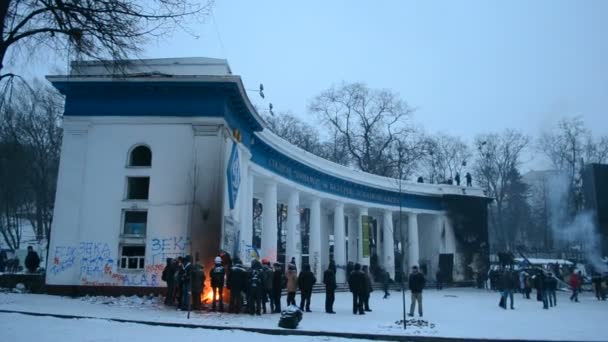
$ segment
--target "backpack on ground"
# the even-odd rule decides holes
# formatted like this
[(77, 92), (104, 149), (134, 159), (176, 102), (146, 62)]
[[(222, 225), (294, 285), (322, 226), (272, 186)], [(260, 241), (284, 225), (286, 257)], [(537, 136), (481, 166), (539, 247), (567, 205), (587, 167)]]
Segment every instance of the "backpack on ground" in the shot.
[(279, 327), (289, 329), (296, 329), (303, 316), (302, 311), (296, 305), (291, 305), (281, 312), (281, 316), (278, 325)]

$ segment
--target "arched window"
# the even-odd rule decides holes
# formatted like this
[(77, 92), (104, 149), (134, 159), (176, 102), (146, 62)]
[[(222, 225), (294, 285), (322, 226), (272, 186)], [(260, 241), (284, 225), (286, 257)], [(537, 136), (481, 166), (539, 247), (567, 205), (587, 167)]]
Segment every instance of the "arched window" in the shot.
[(146, 146), (141, 145), (132, 149), (129, 158), (129, 166), (134, 167), (151, 167), (152, 155), (150, 148)]

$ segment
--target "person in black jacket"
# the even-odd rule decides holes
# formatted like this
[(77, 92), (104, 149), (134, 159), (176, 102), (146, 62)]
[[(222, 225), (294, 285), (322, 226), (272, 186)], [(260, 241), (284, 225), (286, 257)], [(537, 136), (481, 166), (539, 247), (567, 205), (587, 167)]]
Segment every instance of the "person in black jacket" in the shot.
[(175, 299), (174, 301), (175, 289), (175, 274), (177, 270), (177, 265), (175, 260), (171, 258), (166, 258), (166, 265), (162, 273), (161, 279), (167, 283), (167, 290), (164, 303), (167, 305), (174, 305)]
[(214, 259), (215, 265), (210, 271), (210, 280), (213, 293), (212, 306), (212, 310), (216, 312), (216, 301), (219, 301), (219, 306), (220, 312), (223, 312), (223, 290), (225, 279), (225, 270), (222, 264), (222, 260), (219, 256)]
[(389, 289), (390, 281), (390, 274), (388, 271), (384, 270), (382, 272), (382, 281), (384, 294), (383, 299), (385, 299), (389, 297), (390, 295)]
[(331, 314), (336, 314), (333, 310), (333, 306), (335, 299), (335, 291), (337, 286), (336, 281), (336, 269), (334, 261), (332, 260), (329, 265), (328, 269), (324, 272), (323, 281), (325, 285), (326, 289), (325, 312)]
[(358, 263), (354, 265), (353, 270), (349, 275), (348, 281), (349, 285), (349, 289), (353, 296), (353, 315), (358, 313), (361, 315), (365, 314), (363, 309), (364, 295), (366, 289), (366, 285), (365, 276), (361, 269), (361, 265)]
[(240, 259), (234, 258), (234, 263), (232, 267), (228, 276), (228, 280), (227, 285), (230, 290), (230, 298), (229, 311), (233, 313), (240, 313), (243, 305), (242, 291), (246, 289), (247, 277), (247, 272), (241, 263)]
[(37, 253), (37, 252), (34, 251), (32, 246), (28, 246), (27, 251), (28, 249), (28, 253), (25, 260), (25, 265), (27, 269), (30, 273), (34, 273), (39, 267), (40, 263), (40, 259)]
[(204, 268), (201, 264), (197, 262), (194, 266), (191, 273), (191, 278), (192, 300), (192, 310), (202, 310), (201, 301), (201, 295), (203, 292), (205, 279)]
[(263, 271), (262, 266), (258, 260), (253, 260), (251, 269), (249, 273), (248, 280), (248, 306), (250, 315), (261, 315), (261, 311), (262, 299), (264, 292), (263, 276)]
[(411, 292), (411, 302), (409, 316), (412, 317), (417, 303), (418, 303), (418, 312), (420, 317), (424, 316), (423, 315), (422, 302), (422, 292), (425, 286), (426, 281), (424, 275), (420, 273), (417, 266), (412, 266), (412, 272), (409, 276), (408, 283), (409, 281), (409, 289)]
[(352, 262), (348, 262), (346, 268), (346, 278), (349, 279), (351, 273), (353, 272), (354, 268), (354, 263)]
[(298, 280), (298, 286), (301, 292), (300, 309), (307, 312), (311, 312), (310, 307), (311, 298), (313, 286), (316, 282), (316, 279), (314, 275), (311, 271), (311, 268), (309, 264), (303, 264), (303, 271), (299, 273)]
[(557, 281), (554, 276), (550, 271), (545, 279), (545, 288), (547, 300), (549, 304), (550, 307), (557, 306), (556, 299)]
[(187, 255), (184, 259), (182, 269), (180, 273), (181, 291), (181, 310), (190, 310), (190, 297), (192, 293), (191, 282), (192, 269), (193, 267), (191, 263), (191, 256)]
[(274, 267), (272, 283), (272, 295), (274, 304), (273, 313), (281, 313), (281, 303), (280, 301), (282, 289), (285, 287), (285, 279), (284, 272), (282, 268), (280, 263), (274, 263)]
[(8, 257), (6, 251), (0, 248), (0, 272), (5, 272), (6, 268), (6, 264), (8, 260)]

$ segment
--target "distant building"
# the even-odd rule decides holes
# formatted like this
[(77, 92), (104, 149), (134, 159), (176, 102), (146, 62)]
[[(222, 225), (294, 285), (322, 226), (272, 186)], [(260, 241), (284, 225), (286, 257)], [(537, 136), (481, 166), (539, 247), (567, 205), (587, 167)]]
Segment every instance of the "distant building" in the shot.
[(585, 167), (583, 178), (583, 189), (585, 209), (593, 212), (596, 226), (601, 239), (601, 246), (603, 255), (608, 256), (608, 164), (590, 164)]

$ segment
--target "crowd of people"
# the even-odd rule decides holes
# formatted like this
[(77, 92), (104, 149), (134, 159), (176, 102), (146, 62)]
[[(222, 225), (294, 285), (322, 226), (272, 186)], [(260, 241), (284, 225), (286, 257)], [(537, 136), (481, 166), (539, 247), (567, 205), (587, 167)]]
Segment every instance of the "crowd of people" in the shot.
[[(253, 316), (269, 313), (280, 313), (282, 292), (286, 290), (286, 306), (296, 305), (303, 311), (310, 313), (313, 288), (317, 280), (309, 264), (304, 264), (299, 274), (293, 257), (284, 270), (282, 263), (271, 264), (267, 259), (253, 260), (250, 268), (246, 268), (238, 258), (228, 261), (217, 255), (214, 261), (214, 265), (208, 273), (209, 284), (211, 288), (210, 310), (224, 312), (224, 288), (229, 289), (228, 313), (248, 313)], [(198, 262), (192, 263), (191, 255), (174, 259), (168, 258), (161, 279), (167, 283), (167, 290), (164, 304), (183, 310), (202, 310), (201, 300), (207, 278), (203, 265)], [(360, 315), (373, 311), (370, 307), (370, 296), (373, 290), (371, 273), (368, 266), (349, 262), (346, 268), (348, 286), (353, 298), (353, 314)], [(424, 275), (415, 266), (409, 277), (409, 285), (412, 301), (409, 316), (413, 316), (417, 305), (419, 316), (422, 316), (422, 291), (426, 282)], [(331, 260), (328, 268), (324, 271), (322, 282), (325, 287), (325, 313), (334, 314), (335, 292), (337, 288), (335, 263)], [(385, 300), (390, 294), (388, 290), (390, 281), (389, 272), (381, 271)], [(296, 304), (296, 293), (300, 290), (300, 303)]]
[[(570, 301), (574, 302), (578, 302), (583, 283), (583, 276), (580, 270), (572, 272), (565, 276), (560, 268), (555, 266), (548, 269), (538, 268), (530, 268), (517, 270), (510, 266), (496, 267), (490, 270), (488, 276), (489, 289), (500, 292), (500, 297), (499, 306), (504, 309), (515, 309), (514, 300), (514, 295), (519, 292), (524, 299), (531, 299), (532, 292), (535, 291), (537, 301), (542, 303), (543, 309), (547, 309), (557, 306), (557, 292), (560, 287), (571, 290)], [(592, 281), (595, 294), (598, 300), (605, 300), (606, 296), (606, 278), (596, 273)], [(558, 270), (556, 273), (552, 270)]]

